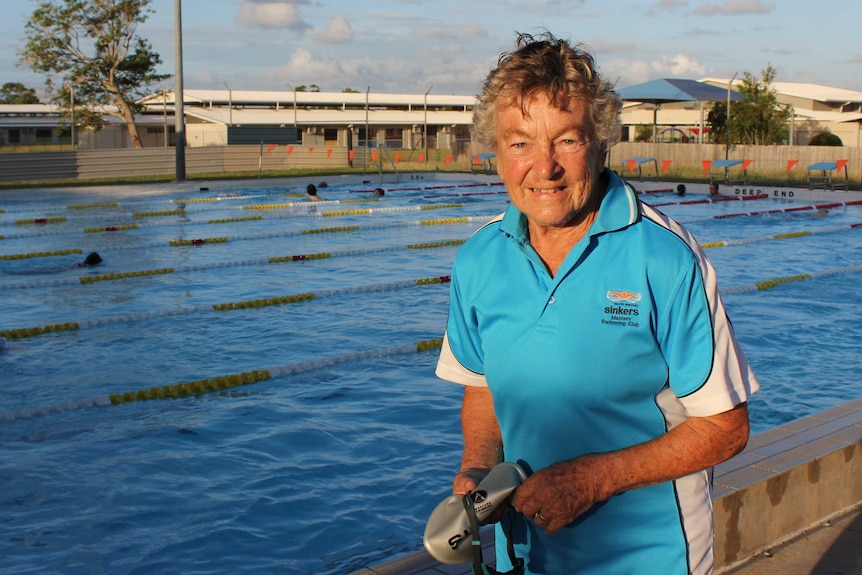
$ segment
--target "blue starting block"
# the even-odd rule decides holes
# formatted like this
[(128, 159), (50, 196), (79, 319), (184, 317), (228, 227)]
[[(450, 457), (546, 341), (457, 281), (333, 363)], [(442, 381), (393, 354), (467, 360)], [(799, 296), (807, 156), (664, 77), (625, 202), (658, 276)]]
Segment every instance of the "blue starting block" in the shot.
[[(836, 161), (824, 161), (807, 166), (807, 177), (809, 189), (824, 189), (833, 190), (840, 189), (847, 190), (848, 177), (847, 168), (847, 162), (843, 163), (840, 170)], [(835, 182), (832, 175), (840, 175), (843, 170), (843, 181)]]

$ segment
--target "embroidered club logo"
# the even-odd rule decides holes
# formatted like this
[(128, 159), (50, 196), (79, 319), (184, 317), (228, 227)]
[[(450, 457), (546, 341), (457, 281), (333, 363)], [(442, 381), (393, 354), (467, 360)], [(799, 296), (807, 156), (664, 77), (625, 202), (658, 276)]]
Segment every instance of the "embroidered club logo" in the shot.
[(620, 291), (609, 290), (606, 294), (606, 298), (613, 303), (623, 303), (634, 304), (640, 301), (642, 298), (641, 294), (636, 292)]

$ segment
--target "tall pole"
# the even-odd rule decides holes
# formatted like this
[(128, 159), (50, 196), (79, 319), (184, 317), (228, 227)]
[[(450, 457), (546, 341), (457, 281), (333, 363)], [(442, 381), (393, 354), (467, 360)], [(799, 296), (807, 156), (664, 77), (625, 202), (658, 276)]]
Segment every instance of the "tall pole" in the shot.
[(725, 160), (728, 160), (729, 156), (730, 138), (730, 117), (731, 95), (731, 88), (734, 81), (737, 75), (735, 72), (728, 84), (727, 95), (726, 118), (726, 123), (725, 127), (726, 135), (725, 156)]
[(368, 163), (368, 159), (370, 156), (370, 143), (369, 120), (369, 98), (370, 86), (368, 86), (366, 91), (365, 114), (365, 125), (366, 133), (365, 131), (366, 140), (365, 144), (366, 148), (366, 158), (364, 163), (363, 161), (363, 174), (365, 174), (365, 167)]
[(169, 135), (167, 119), (167, 91), (162, 87), (163, 103), (163, 123), (164, 143), (164, 147), (168, 147), (168, 139)]
[(228, 89), (229, 95), (229, 126), (232, 126), (232, 90), (225, 80), (223, 83), (226, 87)]
[(427, 112), (427, 99), (428, 95), (432, 89), (434, 85), (431, 85), (424, 95), (424, 130), (423, 139), (425, 151), (424, 157), (424, 161), (425, 167), (427, 167), (429, 150), (428, 149), (428, 135)]
[(71, 147), (73, 151), (76, 149), (75, 142), (76, 144), (76, 124), (75, 113), (74, 90), (74, 84), (70, 84), (70, 103), (71, 125), (70, 137), (71, 141)]
[(175, 54), (175, 141), (176, 150), (175, 175), (176, 181), (184, 181), (186, 177), (185, 150), (186, 141), (185, 134), (184, 109), (183, 67), (182, 48), (182, 33), (181, 0), (174, 0)]
[(294, 115), (294, 119), (293, 124), (296, 128), (298, 124), (297, 119), (297, 98), (296, 89), (288, 81), (287, 85), (293, 92), (293, 103)]

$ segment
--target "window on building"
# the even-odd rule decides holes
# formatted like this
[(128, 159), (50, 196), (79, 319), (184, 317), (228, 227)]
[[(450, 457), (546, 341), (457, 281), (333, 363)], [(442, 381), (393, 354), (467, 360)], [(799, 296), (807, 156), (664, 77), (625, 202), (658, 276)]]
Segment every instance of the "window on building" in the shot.
[(8, 142), (11, 144), (18, 144), (21, 142), (20, 131), (19, 129), (8, 129)]

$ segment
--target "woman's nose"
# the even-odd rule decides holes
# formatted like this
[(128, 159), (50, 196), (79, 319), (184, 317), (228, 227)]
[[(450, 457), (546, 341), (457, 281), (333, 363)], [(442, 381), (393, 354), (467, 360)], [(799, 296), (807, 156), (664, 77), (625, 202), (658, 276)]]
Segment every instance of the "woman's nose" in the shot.
[(557, 173), (560, 168), (554, 149), (551, 146), (537, 151), (533, 163), (533, 169), (542, 179), (550, 179)]

